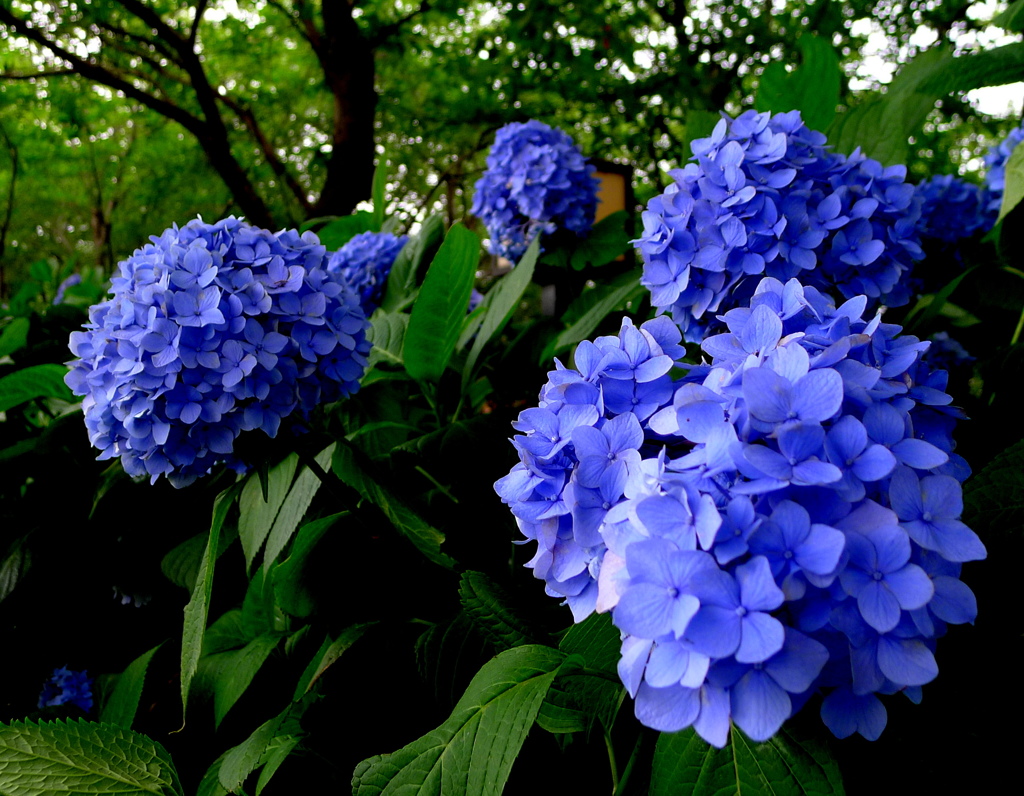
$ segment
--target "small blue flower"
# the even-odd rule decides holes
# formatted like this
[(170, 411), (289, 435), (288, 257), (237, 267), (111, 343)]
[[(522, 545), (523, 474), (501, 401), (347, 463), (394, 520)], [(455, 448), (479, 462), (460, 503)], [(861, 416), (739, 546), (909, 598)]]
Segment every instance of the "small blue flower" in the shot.
[(492, 253), (517, 262), (537, 234), (550, 234), (561, 228), (583, 237), (592, 227), (596, 210), (599, 181), (593, 177), (594, 166), (588, 164), (567, 133), (534, 120), (523, 123), (512, 123), (500, 129), (487, 159), (487, 169), (477, 184), (471, 212), (482, 220), (490, 236)]
[(89, 677), (87, 671), (73, 671), (63, 667), (55, 669), (45, 683), (38, 700), (38, 709), (68, 704), (76, 705), (85, 711), (91, 710), (93, 703), (92, 687), (94, 678)]

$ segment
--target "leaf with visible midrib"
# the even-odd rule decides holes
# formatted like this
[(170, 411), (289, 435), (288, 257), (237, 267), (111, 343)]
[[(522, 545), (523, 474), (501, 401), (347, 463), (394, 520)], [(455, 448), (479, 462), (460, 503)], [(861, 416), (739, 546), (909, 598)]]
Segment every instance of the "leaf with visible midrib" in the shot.
[(486, 635), (496, 649), (502, 650), (533, 642), (532, 634), (526, 623), (509, 608), (510, 600), (504, 590), (483, 572), (468, 571), (462, 574), (459, 592), (460, 601), (469, 616)]
[(15, 722), (10, 725), (0, 725), (0, 792), (5, 796), (56, 796), (60, 794), (83, 794), (129, 796), (152, 794), (159, 796), (180, 796), (183, 792), (169, 755), (162, 746), (146, 736), (116, 725), (80, 721), (74, 722)]
[(968, 480), (964, 486), (964, 509), (963, 520), (977, 531), (989, 530), (996, 532), (1017, 531), (1024, 525), (1024, 439), (1012, 445), (997, 456), (978, 473)]
[(146, 652), (130, 664), (118, 678), (112, 693), (101, 714), (101, 721), (130, 728), (133, 722), (143, 690), (147, 668), (153, 656), (162, 645), (160, 644)]
[(68, 371), (65, 366), (54, 364), (42, 364), (27, 367), (0, 378), (0, 411), (5, 411), (27, 401), (37, 398), (53, 397), (72, 402), (76, 400), (63, 380)]
[(513, 270), (501, 278), (488, 294), (489, 305), (483, 317), (463, 369), (462, 390), (466, 391), (475, 365), (485, 345), (497, 334), (501, 331), (511, 318), (525, 291), (531, 282), (540, 249), (540, 236), (536, 236), (521, 261)]
[(653, 761), (650, 796), (673, 796), (680, 793), (698, 793), (704, 796), (840, 796), (845, 793), (838, 767), (821, 744), (797, 738), (784, 729), (764, 743), (756, 744), (732, 726), (730, 733), (730, 742), (722, 749), (717, 749), (700, 738), (692, 728), (675, 733), (662, 733), (657, 743)]
[(479, 259), (480, 243), (476, 235), (457, 222), (449, 231), (429, 268), (413, 307), (405, 337), (402, 355), (407, 372), (417, 380), (435, 382), (439, 380), (447, 365), (456, 344), (467, 309), (476, 269)]
[(557, 672), (566, 659), (559, 651), (544, 646), (524, 646), (507, 650), (484, 665), (473, 679), (447, 721), (436, 729), (393, 754), (373, 757), (360, 763), (353, 775), (353, 793), (357, 796), (375, 796), (379, 794), (469, 794), (483, 796), (501, 793), (515, 759)]

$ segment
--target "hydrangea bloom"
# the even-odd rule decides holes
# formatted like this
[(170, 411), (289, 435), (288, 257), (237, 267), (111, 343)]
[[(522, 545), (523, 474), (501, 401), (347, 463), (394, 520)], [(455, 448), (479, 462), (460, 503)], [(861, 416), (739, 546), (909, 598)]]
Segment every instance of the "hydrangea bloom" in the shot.
[(327, 252), (312, 233), (299, 234), (293, 230), (271, 233), (231, 217), (210, 225), (197, 218), (179, 229), (176, 224), (119, 264), (109, 299), (91, 308), (85, 331), (71, 334), (70, 348), (77, 357), (65, 382), (82, 399), (86, 425), (101, 460), (119, 456), (127, 473), (156, 480), (163, 473), (176, 486), (186, 485), (221, 461), (242, 468), (234, 447), (239, 433), (259, 429), (273, 438), (287, 418), (304, 419), (317, 404), (337, 400), (354, 392), (365, 369), (370, 345), (364, 338), (368, 323), (355, 295), (340, 278), (326, 271)]
[(69, 703), (76, 705), (86, 711), (91, 710), (93, 703), (92, 687), (93, 679), (89, 677), (87, 671), (72, 671), (63, 667), (54, 670), (51, 676), (44, 685), (38, 700), (38, 708), (57, 706)]
[(327, 270), (340, 275), (358, 295), (361, 305), (368, 317), (380, 305), (383, 289), (396, 258), (408, 240), (407, 236), (398, 237), (390, 233), (368, 231), (356, 235), (328, 259)]
[(670, 313), (690, 341), (700, 340), (716, 312), (725, 312), (749, 297), (763, 274), (784, 281), (798, 276), (804, 284), (851, 297), (864, 293), (874, 303), (896, 306), (909, 302), (910, 292), (904, 278), (914, 261), (923, 257), (916, 228), (921, 206), (903, 166), (884, 167), (857, 151), (848, 157), (828, 151), (824, 135), (806, 128), (797, 111), (774, 115), (749, 111), (734, 119), (723, 117), (710, 138), (695, 140), (691, 146), (695, 161), (671, 173), (675, 180), (665, 193), (651, 200), (643, 215), (644, 231), (635, 243), (645, 261), (642, 283), (651, 289), (653, 306)]
[(948, 244), (955, 243), (993, 226), (997, 214), (986, 207), (984, 193), (981, 187), (963, 180), (953, 175), (936, 175), (920, 183), (915, 189), (922, 202), (920, 228), (921, 237), (926, 241), (933, 240)]
[(534, 120), (523, 123), (512, 123), (500, 129), (487, 159), (487, 169), (477, 184), (471, 212), (482, 220), (489, 233), (493, 253), (515, 262), (520, 259), (536, 234), (552, 234), (558, 228), (584, 236), (593, 224), (597, 202), (598, 180), (592, 176), (595, 167), (588, 164), (567, 133)]
[(1017, 145), (1024, 140), (1024, 123), (1011, 131), (999, 144), (991, 148), (984, 158), (988, 170), (985, 175), (986, 207), (987, 211), (995, 217), (999, 213), (1005, 188), (1005, 178), (1006, 164)]
[[(609, 611), (623, 636), (619, 672), (643, 724), (669, 733), (691, 726), (714, 746), (726, 744), (730, 720), (756, 741), (766, 740), (818, 690), (826, 693), (821, 716), (835, 734), (876, 737), (886, 722), (880, 695), (905, 691), (912, 696), (938, 672), (932, 651), (948, 624), (974, 621), (975, 597), (959, 578), (962, 563), (986, 556), (981, 540), (961, 520), (961, 485), (970, 469), (953, 450), (952, 429), (960, 415), (944, 392), (947, 376), (920, 361), (928, 345), (876, 317), (864, 321), (867, 296), (856, 296), (838, 306), (814, 287), (765, 278), (747, 303), (719, 317), (728, 330), (705, 340), (702, 347), (710, 362), (696, 366), (677, 363), (679, 332), (663, 317), (636, 328), (626, 319), (619, 336), (580, 344), (574, 370), (558, 366), (541, 392), (539, 407), (521, 413), (514, 442), (522, 462), (495, 485), (527, 538), (537, 542), (537, 554), (529, 564), (551, 594), (566, 598), (578, 622), (592, 610)], [(686, 377), (671, 381), (672, 365), (688, 369)]]

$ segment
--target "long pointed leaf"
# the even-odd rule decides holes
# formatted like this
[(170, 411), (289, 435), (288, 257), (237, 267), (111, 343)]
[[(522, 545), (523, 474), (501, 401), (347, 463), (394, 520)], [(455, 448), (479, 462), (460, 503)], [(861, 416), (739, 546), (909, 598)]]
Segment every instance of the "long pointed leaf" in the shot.
[(445, 370), (457, 342), (470, 297), (476, 268), (479, 260), (479, 242), (478, 237), (459, 223), (451, 228), (429, 268), (413, 308), (406, 333), (402, 355), (407, 372), (416, 380), (437, 382)]

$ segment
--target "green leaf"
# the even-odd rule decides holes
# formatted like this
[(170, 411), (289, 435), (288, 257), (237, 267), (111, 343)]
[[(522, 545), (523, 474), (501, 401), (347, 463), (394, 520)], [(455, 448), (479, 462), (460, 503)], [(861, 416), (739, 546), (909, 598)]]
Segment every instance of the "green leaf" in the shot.
[(582, 658), (586, 668), (605, 673), (609, 677), (602, 677), (578, 673), (573, 673), (563, 678), (560, 687), (584, 712), (589, 724), (598, 719), (606, 730), (610, 731), (625, 695), (625, 690), (617, 678), (617, 665), (620, 657), (621, 643), (619, 631), (612, 625), (610, 613), (592, 614), (583, 622), (572, 626), (559, 644), (559, 649), (568, 655), (575, 655)]
[(153, 656), (163, 644), (159, 644), (133, 661), (117, 679), (115, 686), (100, 715), (100, 722), (115, 724), (130, 729), (134, 719), (143, 690), (147, 668)]
[(792, 71), (787, 71), (784, 65), (777, 61), (767, 65), (762, 74), (755, 99), (755, 107), (758, 111), (776, 113), (800, 109), (803, 120), (808, 127), (815, 130), (825, 130), (835, 117), (842, 84), (842, 73), (839, 60), (832, 45), (827, 39), (812, 33), (805, 33), (796, 41), (801, 53), (801, 64)]
[(0, 334), (0, 359), (11, 354), (26, 345), (30, 324), (29, 318), (19, 317), (13, 319), (3, 330)]
[(58, 398), (70, 403), (77, 400), (63, 381), (68, 372), (66, 366), (54, 364), (42, 364), (27, 367), (0, 378), (0, 411), (5, 411), (27, 401), (38, 398)]
[(535, 642), (535, 637), (525, 622), (508, 607), (511, 601), (504, 589), (484, 573), (472, 571), (464, 572), (460, 582), (459, 597), (466, 613), (483, 632), (497, 650), (502, 651), (514, 647)]
[(1006, 163), (1005, 170), (1005, 186), (997, 224), (1003, 220), (1024, 198), (1024, 148), (1018, 145), (1014, 149)]
[(257, 767), (268, 746), (277, 734), (283, 720), (290, 707), (286, 711), (260, 725), (245, 741), (229, 750), (222, 759), (218, 772), (218, 779), (221, 785), (230, 792), (237, 792), (244, 783), (246, 779)]
[(420, 268), (427, 255), (438, 247), (444, 237), (444, 221), (442, 213), (435, 213), (425, 219), (418, 234), (407, 243), (396, 258), (388, 278), (387, 285), (381, 308), (387, 312), (395, 312), (405, 307), (416, 293), (417, 277)]
[(1007, 9), (992, 19), (991, 25), (1002, 28), (1010, 32), (1019, 32), (1024, 31), (1024, 0), (1016, 0), (1011, 3)]
[(268, 633), (257, 637), (240, 650), (219, 653), (204, 658), (204, 665), (210, 666), (209, 673), (211, 678), (214, 697), (214, 714), (215, 726), (219, 726), (228, 712), (248, 688), (256, 674), (280, 642), (280, 634)]
[(364, 211), (360, 211), (352, 215), (335, 218), (317, 232), (320, 242), (326, 247), (329, 252), (334, 252), (340, 249), (352, 238), (356, 235), (374, 229), (374, 215)]
[(409, 316), (401, 312), (389, 313), (379, 309), (372, 316), (368, 338), (373, 344), (369, 357), (369, 367), (374, 367), (378, 362), (383, 362), (403, 366), (402, 353), (406, 331), (408, 326)]
[(180, 796), (183, 792), (170, 757), (162, 746), (146, 736), (117, 725), (79, 721), (70, 722), (15, 722), (10, 725), (0, 725), (0, 792), (5, 796), (58, 796), (62, 794), (116, 794), (120, 796), (155, 794), (162, 796)]
[[(917, 304), (906, 316), (905, 323), (908, 332), (918, 328), (925, 327), (942, 312), (949, 298), (960, 284), (969, 274), (978, 269), (979, 265), (974, 265), (959, 274), (945, 285), (941, 290), (934, 294), (922, 297)], [(920, 319), (914, 319), (920, 312)]]
[(405, 338), (403, 357), (406, 369), (413, 378), (422, 381), (438, 382), (456, 345), (468, 304), (480, 252), (478, 238), (458, 222), (449, 231), (429, 268), (412, 310)]
[(559, 668), (566, 659), (561, 652), (542, 646), (524, 646), (505, 651), (484, 665), (473, 679), (449, 718), (441, 726), (393, 754), (373, 757), (357, 766), (353, 780), (354, 796), (374, 796), (378, 794), (472, 794), (478, 796), (501, 793), (515, 759)]
[[(263, 561), (265, 567), (275, 562), (294, 534), (321, 485), (320, 478), (309, 467), (302, 467), (276, 518), (267, 540)], [(323, 469), (329, 468), (334, 452), (333, 443), (314, 457), (317, 464)]]
[(261, 759), (262, 770), (258, 779), (255, 791), (256, 796), (260, 795), (280, 766), (302, 740), (298, 735), (279, 735), (273, 739)]
[(964, 92), (983, 87), (1003, 85), (1018, 82), (1024, 72), (1024, 42), (1015, 42), (1009, 44), (959, 56), (951, 59), (941, 68), (922, 82), (921, 91), (940, 96), (955, 92)]
[(252, 639), (247, 635), (243, 628), (241, 609), (231, 609), (222, 615), (208, 627), (204, 635), (202, 653), (203, 657), (213, 655), (217, 653), (242, 647)]
[(756, 744), (734, 727), (730, 731), (730, 741), (722, 750), (710, 746), (691, 729), (672, 734), (661, 733), (655, 750), (649, 796), (673, 796), (680, 793), (695, 793), (704, 796), (776, 796), (780, 794), (809, 795), (844, 794), (838, 767), (823, 746), (814, 742), (797, 739), (784, 729), (763, 744)]
[(485, 345), (502, 330), (512, 317), (532, 279), (540, 247), (540, 236), (536, 236), (517, 266), (499, 280), (487, 295), (488, 307), (479, 328), (463, 369), (462, 378), (462, 391), (465, 392), (471, 379), (474, 367)]
[(919, 129), (942, 95), (924, 90), (925, 81), (945, 68), (954, 59), (949, 48), (938, 47), (922, 52), (901, 68), (883, 96), (870, 100), (862, 100), (853, 108), (837, 116), (827, 132), (829, 140), (838, 152), (848, 154), (858, 147), (868, 156), (878, 160), (885, 166), (906, 163), (909, 136)]
[(239, 535), (245, 556), (247, 572), (251, 568), (256, 555), (265, 541), (286, 498), (294, 478), (298, 462), (298, 454), (291, 454), (267, 473), (267, 497), (265, 501), (260, 477), (254, 472), (246, 481), (239, 500), (240, 513), (239, 524)]
[(314, 598), (305, 585), (305, 572), (306, 566), (319, 541), (336, 522), (349, 512), (342, 512), (307, 523), (299, 530), (288, 557), (273, 569), (273, 585), (278, 604), (287, 613), (297, 617), (307, 617), (317, 608)]
[(1024, 440), (1020, 440), (1004, 450), (979, 472), (964, 484), (964, 498), (965, 506), (963, 521), (976, 530), (987, 530), (991, 533), (1019, 533), (1024, 525)]
[(640, 298), (646, 292), (646, 288), (639, 283), (638, 274), (631, 273), (628, 279), (624, 279), (622, 284), (609, 291), (599, 300), (581, 317), (559, 335), (555, 343), (552, 353), (556, 354), (575, 345), (581, 341), (590, 338), (598, 326), (610, 313), (631, 301)]
[(221, 765), (229, 752), (226, 752), (219, 757), (210, 766), (205, 773), (196, 791), (196, 796), (227, 796), (228, 792), (221, 784), (219, 780), (219, 773)]
[(354, 489), (364, 498), (378, 506), (397, 530), (414, 544), (428, 559), (446, 568), (454, 568), (455, 561), (439, 549), (445, 538), (443, 533), (432, 526), (403, 501), (383, 485), (383, 481), (367, 458), (346, 443), (338, 442), (333, 461), (334, 472), (342, 481)]
[[(323, 652), (308, 682), (302, 692), (304, 694), (309, 692), (320, 677), (358, 640), (362, 637), (369, 628), (377, 624), (375, 621), (353, 625), (343, 630), (340, 634)], [(303, 695), (296, 693), (296, 700)]]
[[(600, 267), (613, 261), (625, 252), (629, 245), (630, 237), (626, 229), (628, 215), (624, 209), (610, 214), (595, 224), (585, 237), (579, 238), (571, 254), (570, 261), (573, 270), (582, 270), (587, 267)], [(523, 267), (521, 262), (517, 269)]]
[(0, 564), (0, 602), (7, 598), (16, 587), (18, 583), (28, 570), (31, 564), (31, 554), (29, 549), (24, 545), (23, 540), (19, 539), (13, 543), (4, 559)]
[(247, 642), (262, 634), (284, 630), (283, 615), (275, 604), (275, 593), (271, 577), (267, 575), (268, 568), (264, 564), (251, 578), (243, 602), (240, 619), (242, 632)]
[(373, 208), (372, 215), (372, 229), (379, 232), (384, 222), (385, 212), (385, 193), (387, 180), (386, 159), (385, 155), (381, 154), (374, 172), (371, 196)]
[(216, 557), (221, 531), (226, 518), (240, 491), (240, 485), (236, 484), (219, 495), (215, 501), (209, 537), (189, 603), (185, 605), (181, 655), (181, 688), (183, 711), (182, 729), (185, 723), (189, 689), (198, 667), (209, 608)]

